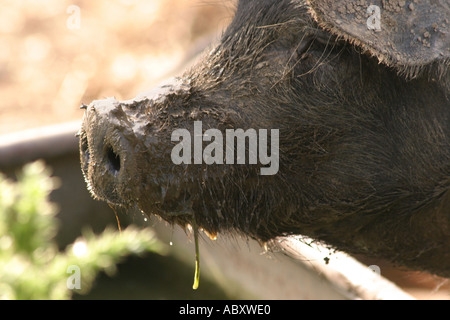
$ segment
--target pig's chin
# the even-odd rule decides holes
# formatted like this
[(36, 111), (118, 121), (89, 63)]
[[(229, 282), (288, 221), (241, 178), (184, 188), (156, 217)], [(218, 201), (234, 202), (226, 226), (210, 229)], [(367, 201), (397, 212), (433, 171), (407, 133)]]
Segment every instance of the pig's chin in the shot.
[(164, 220), (170, 223), (178, 224), (183, 226), (187, 223), (191, 222), (193, 216), (192, 203), (189, 201), (185, 201), (187, 202), (173, 203), (155, 204), (149, 208), (140, 208), (141, 211), (150, 216), (152, 215), (156, 215), (160, 217)]
[(173, 194), (164, 197), (160, 192), (144, 194), (135, 199), (131, 199), (127, 196), (109, 192), (106, 190), (97, 189), (87, 178), (86, 180), (90, 191), (94, 198), (105, 201), (112, 207), (116, 208), (131, 209), (137, 209), (146, 215), (150, 217), (155, 215), (172, 224), (177, 224), (184, 226), (192, 220), (193, 215), (192, 202), (190, 199), (190, 195), (186, 192), (180, 192), (176, 198)]
[(178, 224), (183, 226), (191, 222), (193, 216), (192, 201), (189, 192), (182, 190), (173, 191), (176, 188), (169, 188), (166, 190), (163, 188), (158, 188), (160, 192), (150, 193), (142, 193), (140, 197), (133, 202), (140, 211), (148, 216), (152, 216), (155, 215), (170, 223)]

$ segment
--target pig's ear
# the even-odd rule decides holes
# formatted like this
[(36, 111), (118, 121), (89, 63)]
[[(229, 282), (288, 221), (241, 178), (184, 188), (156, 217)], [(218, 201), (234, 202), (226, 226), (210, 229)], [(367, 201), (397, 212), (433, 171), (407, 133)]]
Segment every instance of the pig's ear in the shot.
[(444, 66), (444, 71), (450, 64), (450, 6), (448, 0), (419, 0), (409, 1), (359, 0), (355, 1), (345, 0), (307, 0), (312, 15), (320, 26), (349, 41), (372, 55), (377, 57), (380, 62), (395, 68), (407, 77), (412, 78), (419, 73), (422, 67), (436, 62)]

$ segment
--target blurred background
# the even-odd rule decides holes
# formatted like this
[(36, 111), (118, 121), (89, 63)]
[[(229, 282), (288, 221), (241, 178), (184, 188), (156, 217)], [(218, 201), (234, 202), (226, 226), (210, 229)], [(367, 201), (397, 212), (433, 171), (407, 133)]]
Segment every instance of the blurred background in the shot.
[[(182, 73), (196, 55), (216, 41), (233, 16), (235, 8), (235, 1), (203, 0), (23, 0), (0, 0), (0, 171), (5, 171), (12, 176), (25, 159), (19, 159), (2, 166), (2, 144), (8, 148), (8, 141), (1, 141), (9, 134), (27, 129), (81, 120), (83, 113), (79, 108), (81, 104), (112, 96), (120, 100), (129, 99), (157, 84), (165, 78)], [(201, 298), (228, 298), (233, 296), (214, 285), (204, 281), (197, 292), (192, 292), (193, 262), (187, 266), (173, 257), (163, 257), (153, 255), (146, 260), (132, 258), (119, 269), (119, 277), (112, 279), (103, 275), (89, 297), (96, 298)], [(113, 212), (103, 203), (91, 199), (81, 175), (77, 151), (72, 149), (72, 153), (61, 154), (46, 159), (51, 166), (56, 176), (62, 177), (63, 185), (54, 194), (54, 199), (60, 201), (60, 231), (58, 239), (62, 247), (77, 237), (83, 226), (88, 224), (100, 231), (107, 225), (118, 225)], [(407, 272), (382, 264), (382, 274), (394, 281), (416, 297), (426, 299), (440, 298), (449, 299), (449, 283), (443, 279), (415, 272)], [(121, 212), (122, 223), (155, 224), (155, 220), (148, 220), (137, 214)], [(189, 251), (189, 260), (193, 257), (192, 248), (186, 249), (181, 241), (176, 248)], [(172, 242), (170, 230), (164, 241)], [(367, 264), (379, 264), (379, 261), (365, 260)], [(70, 144), (77, 145), (72, 132)], [(143, 275), (150, 277), (143, 283)]]
[(207, 44), (226, 25), (233, 14), (234, 9), (232, 1), (204, 0), (98, 0), (93, 1), (57, 0), (0, 0), (0, 134), (55, 123), (81, 119), (83, 112), (78, 108), (83, 103), (111, 96), (121, 99), (131, 99), (138, 93), (151, 87), (169, 74), (181, 72), (177, 68), (184, 62), (189, 52), (193, 54)]

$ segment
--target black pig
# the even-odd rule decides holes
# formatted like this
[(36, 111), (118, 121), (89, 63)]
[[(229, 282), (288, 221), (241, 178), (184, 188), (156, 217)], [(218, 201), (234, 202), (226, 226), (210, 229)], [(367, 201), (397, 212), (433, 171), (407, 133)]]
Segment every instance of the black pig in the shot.
[[(182, 76), (132, 100), (120, 102), (112, 98), (92, 102), (86, 109), (80, 139), (82, 169), (92, 195), (113, 205), (138, 208), (148, 214), (155, 214), (170, 222), (184, 226), (193, 222), (210, 234), (232, 230), (264, 242), (279, 236), (298, 234), (310, 236), (347, 252), (385, 258), (402, 265), (450, 278), (450, 94), (448, 4), (438, 1), (430, 2), (426, 15), (421, 15), (422, 5), (390, 7), (381, 3), (381, 31), (366, 27), (368, 2), (360, 1), (345, 6), (346, 1), (240, 0), (233, 20), (214, 49), (204, 56), (201, 62)], [(205, 156), (206, 148), (232, 130), (243, 129), (247, 136), (245, 165), (226, 162), (227, 151), (235, 151), (231, 159), (238, 154), (238, 144), (215, 149)], [(265, 141), (252, 139), (249, 131), (258, 134), (267, 129), (267, 156), (273, 155), (273, 163), (262, 162), (260, 150), (252, 144)], [(190, 134), (190, 143), (187, 136), (173, 135), (179, 128)], [(271, 175), (260, 173), (277, 162)], [(201, 135), (213, 128), (214, 138)], [(418, 14), (414, 20), (403, 18), (405, 14)], [(386, 23), (395, 18), (397, 29)], [(252, 150), (258, 152), (252, 164)], [(193, 129), (201, 120), (201, 130)], [(183, 157), (193, 159), (179, 163)], [(423, 21), (428, 16), (436, 20)], [(402, 29), (402, 23), (412, 24)]]

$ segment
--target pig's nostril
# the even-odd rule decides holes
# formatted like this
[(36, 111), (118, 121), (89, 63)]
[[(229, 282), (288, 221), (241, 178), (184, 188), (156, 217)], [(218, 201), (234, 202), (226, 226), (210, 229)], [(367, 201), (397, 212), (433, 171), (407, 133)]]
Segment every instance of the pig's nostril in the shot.
[(106, 149), (106, 156), (107, 162), (110, 168), (115, 174), (119, 172), (121, 167), (120, 160), (120, 156), (116, 154), (111, 146), (108, 146)]
[(83, 136), (81, 140), (81, 152), (85, 159), (86, 163), (88, 163), (90, 158), (89, 148), (88, 141), (87, 137)]

